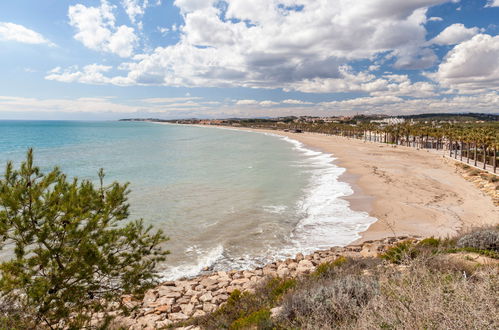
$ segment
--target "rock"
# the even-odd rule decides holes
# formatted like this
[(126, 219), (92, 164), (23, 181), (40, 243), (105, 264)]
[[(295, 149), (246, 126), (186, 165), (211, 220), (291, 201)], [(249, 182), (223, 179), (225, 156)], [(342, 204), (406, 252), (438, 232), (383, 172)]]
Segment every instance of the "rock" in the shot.
[(194, 312), (194, 305), (192, 304), (185, 304), (180, 306), (182, 310), (183, 314), (188, 315), (186, 316), (191, 316)]
[(283, 308), (282, 306), (280, 306), (270, 309), (271, 317), (272, 318), (274, 319), (279, 317), (282, 314)]
[(247, 278), (238, 278), (240, 279), (233, 280), (231, 284), (231, 285), (235, 286), (233, 285), (243, 285), (245, 283), (249, 282), (249, 279)]
[(157, 297), (157, 293), (156, 292), (152, 290), (148, 290), (145, 294), (143, 300), (144, 305), (147, 305), (156, 301)]
[(209, 313), (214, 312), (217, 308), (217, 306), (216, 305), (211, 303), (205, 302), (203, 305), (203, 311), (207, 313)]
[(211, 301), (216, 304), (220, 304), (226, 301), (227, 301), (229, 296), (224, 294), (220, 294), (220, 295), (215, 296), (213, 300)]
[(168, 315), (168, 319), (172, 321), (176, 321), (187, 320), (188, 318), (189, 317), (184, 314), (179, 312), (180, 313), (172, 313)]
[(169, 298), (179, 298), (183, 295), (179, 292), (167, 292), (163, 294), (162, 297)]
[(360, 255), (364, 257), (377, 257), (378, 253), (378, 244), (366, 243), (363, 246), (362, 250), (360, 251)]
[(205, 278), (207, 279), (204, 279), (200, 281), (200, 285), (201, 285), (205, 287), (209, 287), (217, 284), (218, 282), (217, 280), (209, 278)]
[(156, 306), (165, 305), (170, 305), (170, 306), (174, 304), (175, 303), (175, 299), (173, 298), (161, 297), (161, 296), (155, 301)]
[(168, 313), (171, 311), (171, 306), (167, 305), (161, 305), (163, 306), (159, 306), (154, 309), (155, 314)]
[(156, 329), (156, 325), (155, 324), (160, 318), (160, 316), (155, 314), (152, 314), (145, 316), (138, 319), (137, 322), (140, 328), (145, 329)]
[(287, 277), (290, 273), (289, 269), (288, 268), (284, 266), (285, 267), (279, 267), (281, 268), (277, 270), (277, 275), (282, 278)]
[(229, 282), (227, 281), (222, 281), (224, 282), (219, 282), (218, 284), (218, 288), (224, 288), (228, 286), (229, 286)]
[(230, 294), (236, 290), (238, 290), (238, 287), (234, 286), (228, 286), (226, 289), (226, 291)]
[(243, 270), (243, 274), (244, 278), (248, 278), (249, 280), (253, 275), (254, 277), (254, 273), (250, 271), (246, 271), (248, 270), (244, 271)]
[(165, 328), (174, 323), (174, 322), (168, 319), (167, 319), (160, 321), (156, 322), (156, 327), (159, 328)]
[(182, 297), (181, 298), (176, 300), (176, 303), (180, 305), (189, 303), (191, 299), (190, 297), (184, 297), (186, 296)]
[(202, 310), (197, 310), (193, 313), (192, 317), (200, 317), (206, 315), (206, 314), (207, 313)]
[(255, 275), (258, 276), (263, 276), (264, 274), (263, 275), (263, 271), (262, 269), (258, 269), (254, 271)]
[(295, 270), (297, 267), (299, 265), (295, 262), (291, 262), (293, 263), (288, 264), (288, 269), (291, 270)]
[(265, 266), (262, 271), (263, 275), (266, 276), (274, 276), (276, 274), (276, 270), (271, 267)]
[(313, 264), (310, 260), (305, 260), (307, 259), (300, 261), (298, 264), (296, 271), (299, 274), (305, 274), (309, 273), (315, 269), (314, 265)]
[(212, 292), (207, 292), (199, 297), (199, 301), (203, 302), (207, 302), (211, 301), (213, 297), (211, 293)]
[(173, 307), (172, 305), (171, 312), (173, 313), (177, 313), (181, 311), (181, 307), (178, 305), (174, 305)]

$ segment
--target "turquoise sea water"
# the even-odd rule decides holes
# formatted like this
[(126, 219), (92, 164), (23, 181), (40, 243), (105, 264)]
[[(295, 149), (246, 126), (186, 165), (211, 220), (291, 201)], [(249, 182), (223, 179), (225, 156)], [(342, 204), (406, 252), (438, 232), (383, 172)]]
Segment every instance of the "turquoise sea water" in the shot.
[(345, 170), (334, 165), (332, 156), (308, 149), (296, 141), (271, 135), (222, 129), (132, 122), (0, 121), (0, 165), (11, 159), (17, 164), (24, 158), (27, 148), (34, 147), (36, 163), (47, 171), (56, 165), (71, 176), (96, 180), (98, 168), (105, 168), (107, 181), (130, 182), (131, 193), (130, 198), (132, 218), (139, 217), (165, 231), (171, 239), (165, 246), (173, 252), (161, 267), (164, 277), (169, 279), (198, 274), (204, 266), (221, 269), (249, 267), (300, 252), (307, 252), (321, 247), (346, 244), (356, 239), (359, 233), (375, 220), (365, 214), (352, 211), (341, 197), (352, 193), (350, 187), (337, 179)]

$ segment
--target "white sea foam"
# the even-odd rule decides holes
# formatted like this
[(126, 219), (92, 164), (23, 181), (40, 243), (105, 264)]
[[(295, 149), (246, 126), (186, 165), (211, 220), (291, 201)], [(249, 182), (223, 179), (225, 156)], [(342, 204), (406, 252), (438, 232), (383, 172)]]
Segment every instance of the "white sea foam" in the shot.
[(292, 144), (296, 150), (304, 154), (307, 158), (306, 163), (294, 166), (308, 167), (311, 174), (310, 183), (306, 189), (304, 198), (298, 202), (298, 208), (302, 214), (302, 218), (297, 225), (292, 234), (294, 246), (282, 250), (286, 254), (301, 252), (308, 253), (321, 248), (327, 248), (333, 246), (345, 246), (359, 238), (361, 233), (377, 220), (364, 212), (353, 211), (350, 207), (349, 202), (342, 198), (354, 194), (350, 184), (337, 180), (346, 170), (332, 163), (336, 159), (332, 155), (306, 148), (302, 143), (296, 140), (276, 134), (266, 133), (268, 135), (276, 136)]
[(219, 245), (214, 248), (207, 251), (205, 251), (200, 248), (196, 246), (189, 247), (184, 251), (190, 253), (195, 252), (198, 256), (197, 260), (195, 263), (172, 267), (165, 269), (162, 273), (162, 278), (165, 280), (175, 280), (184, 277), (193, 277), (199, 274), (203, 269), (208, 267), (212, 267), (215, 263), (223, 258), (224, 249), (222, 245)]
[(287, 210), (287, 206), (283, 205), (266, 205), (268, 206), (263, 206), (263, 208), (266, 212), (271, 213), (280, 214)]

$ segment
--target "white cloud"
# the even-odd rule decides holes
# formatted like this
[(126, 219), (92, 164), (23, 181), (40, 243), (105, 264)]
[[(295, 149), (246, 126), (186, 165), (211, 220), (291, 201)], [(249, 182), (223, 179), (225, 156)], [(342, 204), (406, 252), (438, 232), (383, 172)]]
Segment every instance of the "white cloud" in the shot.
[(443, 21), (443, 18), (439, 17), (432, 17), (428, 18), (428, 21)]
[(259, 105), (264, 106), (272, 106), (277, 105), (280, 103), (278, 102), (271, 101), (269, 100), (264, 100), (266, 101), (261, 101), (259, 104)]
[(298, 105), (307, 105), (312, 104), (314, 103), (306, 102), (301, 100), (291, 99), (285, 99), (287, 100), (283, 100), (281, 103), (285, 104)]
[(259, 103), (258, 101), (254, 100), (244, 99), (246, 100), (238, 100), (236, 103), (236, 105), (255, 105)]
[(151, 98), (143, 99), (140, 101), (147, 103), (153, 104), (172, 103), (184, 101), (189, 101), (203, 99), (200, 97), (173, 97), (171, 98)]
[(485, 7), (499, 7), (499, 0), (489, 0)]
[(470, 39), (474, 36), (480, 33), (480, 29), (476, 27), (466, 28), (462, 23), (457, 23), (451, 25), (446, 28), (438, 35), (433, 39), (429, 42), (431, 43), (443, 45), (454, 45)]
[(0, 112), (30, 112), (34, 111), (39, 112), (50, 112), (73, 113), (79, 112), (88, 113), (102, 113), (106, 112), (123, 113), (130, 113), (138, 111), (143, 108), (139, 106), (132, 106), (113, 102), (107, 98), (87, 98), (65, 99), (45, 99), (18, 97), (0, 96)]
[(470, 40), (461, 43), (457, 45), (446, 55), (437, 72), (432, 74), (428, 74), (429, 77), (437, 81), (444, 87), (459, 91), (465, 93), (476, 93), (490, 91), (497, 91), (499, 88), (499, 36), (492, 37), (486, 34), (480, 34), (475, 36)]
[(299, 82), (291, 86), (292, 89), (310, 93), (330, 93), (361, 92), (368, 93), (373, 96), (380, 95), (404, 96), (417, 97), (430, 97), (436, 95), (434, 83), (426, 82), (419, 82), (413, 83), (407, 75), (385, 75), (380, 77), (368, 72), (353, 72), (351, 67), (347, 66), (343, 66), (338, 69), (340, 73), (338, 78), (316, 78)]
[(137, 19), (139, 19), (144, 15), (145, 11), (149, 4), (149, 0), (122, 0), (122, 4), (131, 22), (138, 25), (141, 30), (142, 27), (142, 23)]
[(81, 4), (74, 5), (69, 7), (68, 14), (71, 25), (76, 28), (77, 32), (74, 37), (89, 49), (100, 51), (113, 53), (121, 57), (130, 57), (133, 53), (134, 47), (138, 40), (133, 28), (124, 25), (116, 26), (113, 11), (115, 7), (109, 4), (106, 0), (102, 0), (100, 7), (87, 7)]
[(6, 22), (0, 22), (0, 41), (14, 41), (22, 43), (33, 44), (46, 44), (51, 46), (55, 45), (46, 39), (39, 33), (20, 25), (14, 23)]
[(60, 67), (57, 67), (49, 71), (45, 79), (50, 80), (69, 83), (73, 82), (77, 82), (91, 84), (106, 84), (110, 82), (109, 78), (105, 77), (102, 73), (108, 72), (112, 67), (103, 65), (94, 64), (83, 67), (82, 71), (79, 71), (78, 67), (74, 67), (74, 70), (70, 71), (62, 71)]
[[(370, 59), (385, 53), (395, 58), (395, 67), (406, 69), (426, 68), (434, 64), (436, 57), (425, 40), (426, 7), (450, 1), (448, 0), (356, 0), (321, 1), (285, 0), (228, 0), (225, 7), (215, 0), (175, 0), (174, 4), (181, 9), (185, 24), (179, 27), (180, 40), (177, 44), (156, 48), (152, 53), (135, 56), (132, 61), (122, 66), (128, 73), (124, 76), (110, 81), (129, 84), (150, 85), (222, 87), (235, 86), (258, 88), (284, 88), (289, 90), (304, 86), (307, 90), (307, 82), (341, 78), (340, 67), (351, 60)], [(104, 1), (100, 8), (82, 8), (95, 10), (92, 28), (84, 29), (89, 35), (79, 37), (89, 48), (109, 50), (108, 42), (110, 26), (114, 26), (114, 18), (105, 20), (101, 16), (109, 17), (110, 7)], [(299, 11), (292, 8), (299, 5), (303, 6)]]

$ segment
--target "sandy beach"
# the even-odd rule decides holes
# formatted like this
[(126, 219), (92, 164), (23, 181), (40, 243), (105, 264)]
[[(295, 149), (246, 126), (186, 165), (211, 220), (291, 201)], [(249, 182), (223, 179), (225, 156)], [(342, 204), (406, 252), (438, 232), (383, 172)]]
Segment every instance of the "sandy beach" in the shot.
[(352, 196), (346, 198), (351, 204), (352, 209), (367, 212), (377, 219), (356, 243), (368, 240), (374, 240), (393, 235), (408, 235), (444, 237), (455, 234), (459, 230), (478, 226), (499, 224), (499, 208), (494, 205), (491, 198), (464, 179), (442, 155), (421, 150), (399, 146), (392, 146), (341, 137), (310, 133), (290, 133), (279, 131), (261, 131), (284, 135), (299, 141), (311, 148), (333, 154), (337, 159), (336, 164), (347, 169), (341, 179), (351, 184), (355, 192)]

